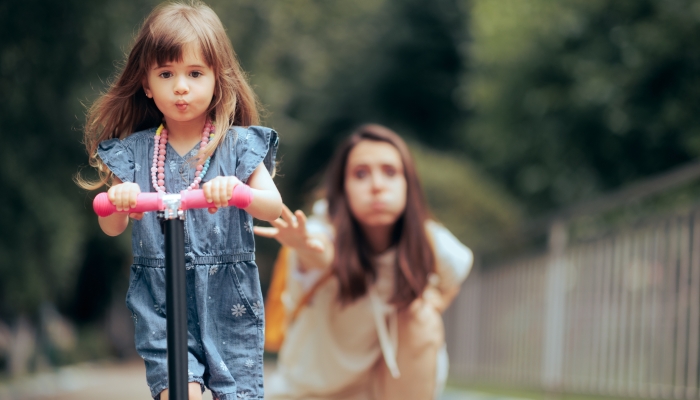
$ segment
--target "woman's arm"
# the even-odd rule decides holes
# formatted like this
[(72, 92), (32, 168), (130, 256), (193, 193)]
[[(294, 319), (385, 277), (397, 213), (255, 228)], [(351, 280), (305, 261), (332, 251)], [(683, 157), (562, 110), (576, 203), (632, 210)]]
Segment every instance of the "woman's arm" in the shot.
[(466, 278), (470, 271), (473, 263), (473, 254), (470, 249), (463, 244), (445, 227), (431, 220), (425, 225), (432, 240), (435, 257), (437, 281), (434, 286), (439, 292), (439, 296), (434, 296), (430, 301), (440, 312), (445, 311), (450, 304), (458, 294), (462, 283)]

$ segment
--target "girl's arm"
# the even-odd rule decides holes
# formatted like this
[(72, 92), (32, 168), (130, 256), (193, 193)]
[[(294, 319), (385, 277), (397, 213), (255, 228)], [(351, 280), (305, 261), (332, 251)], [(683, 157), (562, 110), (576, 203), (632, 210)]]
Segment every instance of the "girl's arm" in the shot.
[[(136, 198), (140, 191), (138, 184), (134, 183), (123, 183), (118, 177), (113, 176), (113, 184), (108, 191), (108, 198), (116, 207), (118, 211), (124, 211), (135, 206), (137, 202)], [(103, 232), (110, 236), (116, 236), (122, 233), (128, 227), (129, 217), (136, 219), (141, 219), (144, 213), (133, 213), (129, 214), (119, 213), (115, 213), (106, 217), (98, 217), (98, 222)]]
[(280, 194), (275, 185), (269, 172), (262, 162), (256, 168), (248, 180), (248, 184), (251, 188), (253, 192), (253, 201), (245, 210), (255, 218), (266, 221), (272, 221), (276, 219), (281, 215), (283, 203)]
[(310, 269), (326, 269), (330, 267), (334, 256), (334, 249), (333, 244), (326, 235), (319, 234), (315, 235), (308, 232), (306, 226), (307, 220), (305, 215), (301, 210), (297, 210), (294, 214), (286, 205), (283, 204), (282, 217), (270, 222), (273, 227), (254, 227), (255, 234), (261, 236), (275, 239), (283, 245), (295, 250), (298, 260), (300, 272), (304, 272)]
[[(262, 162), (256, 168), (249, 178), (248, 183), (253, 193), (253, 198), (252, 203), (244, 210), (257, 219), (268, 221), (272, 221), (280, 216), (282, 209), (282, 202), (281, 197), (268, 171)], [(213, 202), (214, 206), (209, 208), (210, 213), (216, 212), (218, 208), (227, 206), (236, 185), (241, 184), (240, 180), (233, 176), (227, 176), (225, 177), (217, 177), (206, 183), (202, 186), (205, 196), (209, 202)]]

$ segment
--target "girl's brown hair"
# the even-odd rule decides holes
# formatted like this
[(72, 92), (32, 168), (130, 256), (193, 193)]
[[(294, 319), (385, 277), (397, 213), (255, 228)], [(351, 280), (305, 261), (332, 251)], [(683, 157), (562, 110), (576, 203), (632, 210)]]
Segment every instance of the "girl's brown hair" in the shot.
[(114, 138), (123, 138), (137, 131), (157, 126), (161, 123), (163, 116), (152, 99), (147, 98), (143, 89), (143, 82), (149, 69), (154, 66), (182, 60), (186, 45), (197, 45), (205, 61), (213, 70), (216, 76), (214, 98), (207, 113), (216, 126), (215, 137), (197, 157), (201, 160), (212, 154), (232, 125), (247, 126), (258, 124), (259, 120), (257, 100), (237, 60), (230, 41), (219, 18), (209, 7), (197, 0), (187, 4), (175, 3), (164, 4), (155, 8), (143, 23), (121, 74), (111, 83), (107, 92), (100, 96), (88, 110), (86, 125), (84, 129), (84, 140), (90, 160), (90, 165), (98, 169), (99, 177), (98, 181), (90, 181), (78, 176), (77, 181), (81, 187), (92, 190), (109, 183), (113, 176), (97, 156), (97, 149), (100, 142)]
[(360, 142), (366, 140), (389, 143), (397, 149), (403, 162), (405, 178), (407, 183), (406, 207), (394, 226), (392, 241), (397, 250), (395, 265), (395, 290), (391, 302), (401, 308), (407, 306), (423, 292), (428, 282), (429, 275), (435, 271), (434, 254), (425, 227), (428, 211), (412, 157), (406, 144), (397, 134), (385, 127), (374, 124), (368, 124), (360, 127), (340, 146), (335, 155), (328, 171), (326, 186), (329, 217), (335, 229), (335, 254), (331, 268), (339, 283), (339, 297), (341, 302), (346, 304), (359, 298), (367, 292), (368, 284), (376, 280), (377, 272), (372, 262), (372, 253), (358, 222), (351, 213), (345, 192), (345, 179), (348, 156), (353, 148)]

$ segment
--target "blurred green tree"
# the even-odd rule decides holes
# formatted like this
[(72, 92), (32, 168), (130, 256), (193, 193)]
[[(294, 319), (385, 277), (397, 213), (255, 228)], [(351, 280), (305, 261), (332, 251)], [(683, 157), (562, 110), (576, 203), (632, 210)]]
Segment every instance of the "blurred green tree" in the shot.
[(124, 275), (124, 265), (127, 260), (126, 241), (108, 241), (100, 235), (90, 211), (90, 197), (71, 181), (79, 165), (86, 165), (86, 155), (80, 142), (84, 111), (82, 103), (96, 96), (92, 85), (98, 78), (111, 76), (113, 61), (122, 57), (116, 38), (124, 34), (123, 19), (131, 19), (130, 27), (143, 15), (143, 6), (70, 0), (61, 2), (30, 0), (22, 2), (0, 1), (0, 90), (4, 95), (4, 106), (0, 108), (0, 182), (5, 191), (0, 202), (0, 318), (11, 325), (20, 320), (39, 321), (39, 307), (45, 303), (58, 304), (63, 312), (79, 322), (93, 322), (100, 316), (111, 296), (112, 281)]
[(515, 197), (527, 204), (528, 211), (535, 213), (590, 198), (601, 192), (683, 163), (700, 155), (700, 118), (696, 111), (700, 105), (700, 53), (697, 39), (700, 35), (700, 3), (693, 1), (607, 0), (552, 2), (544, 0), (494, 2), (475, 0), (472, 55), (473, 69), (465, 80), (462, 98), (475, 117), (468, 122), (461, 145), (494, 179), (504, 183)]

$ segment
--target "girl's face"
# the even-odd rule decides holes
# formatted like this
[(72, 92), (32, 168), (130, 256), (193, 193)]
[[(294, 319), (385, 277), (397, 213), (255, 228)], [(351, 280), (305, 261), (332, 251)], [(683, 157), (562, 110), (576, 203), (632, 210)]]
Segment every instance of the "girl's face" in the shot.
[(367, 140), (362, 140), (351, 150), (348, 156), (345, 173), (345, 192), (352, 214), (359, 223), (366, 228), (392, 226), (402, 214), (406, 206), (407, 186), (402, 159), (397, 149), (392, 145), (386, 142)]
[(148, 97), (152, 97), (157, 107), (164, 115), (166, 122), (193, 122), (205, 118), (214, 94), (216, 80), (213, 71), (206, 63), (202, 57), (199, 47), (195, 45), (186, 45), (183, 50), (183, 59), (179, 61), (173, 61), (163, 65), (154, 65), (148, 72), (144, 88)]

